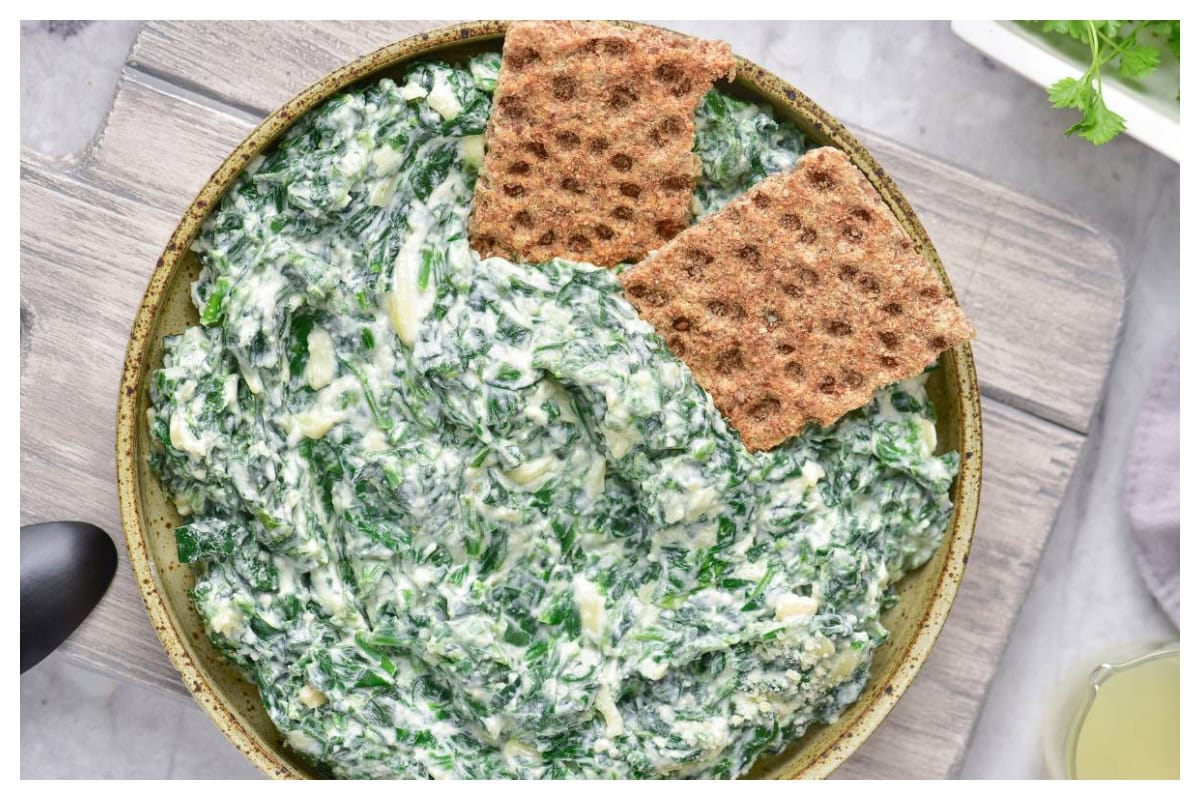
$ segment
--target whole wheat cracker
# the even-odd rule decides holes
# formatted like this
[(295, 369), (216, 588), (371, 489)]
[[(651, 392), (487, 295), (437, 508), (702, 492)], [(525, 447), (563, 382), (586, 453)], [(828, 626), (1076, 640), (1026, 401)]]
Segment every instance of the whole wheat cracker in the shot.
[(627, 29), (602, 22), (515, 22), (506, 33), (501, 67), (486, 137), (486, 155), (476, 189), (470, 228), (471, 244), (480, 254), (536, 263), (558, 256), (605, 266), (637, 261), (686, 227), (699, 160), (692, 152), (695, 107), (717, 78), (734, 76), (734, 61), (727, 43), (696, 39), (650, 27)]
[(939, 278), (864, 175), (842, 151), (827, 147), (807, 152), (792, 171), (767, 178), (721, 210), (684, 231), (647, 260), (626, 271), (620, 279), (628, 298), (686, 364), (751, 450), (768, 449), (801, 432), (809, 421), (829, 426), (847, 412), (865, 405), (879, 388), (919, 373), (941, 352), (973, 337), (972, 327)]

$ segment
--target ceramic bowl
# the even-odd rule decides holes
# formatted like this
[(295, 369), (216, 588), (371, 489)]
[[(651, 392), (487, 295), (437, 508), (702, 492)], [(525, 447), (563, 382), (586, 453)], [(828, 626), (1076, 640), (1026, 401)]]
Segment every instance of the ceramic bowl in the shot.
[[(441, 28), (391, 44), (352, 62), (306, 88), (263, 121), (224, 161), (188, 208), (154, 268), (131, 333), (120, 391), (116, 446), (120, 509), (132, 567), (157, 634), (188, 689), (225, 735), (265, 774), (282, 778), (313, 777), (309, 765), (286, 746), (266, 714), (255, 689), (210, 644), (188, 594), (195, 580), (190, 568), (178, 562), (173, 530), (181, 521), (147, 463), (150, 441), (145, 416), (150, 378), (161, 363), (163, 339), (198, 322), (188, 291), (200, 268), (189, 247), (204, 219), (250, 160), (268, 148), (296, 119), (342, 90), (387, 76), (398, 77), (407, 61), (432, 54), (453, 61), (484, 49), (500, 49), (507, 22), (476, 22)], [(960, 583), (973, 532), (980, 492), (982, 451), (980, 402), (970, 346), (964, 345), (944, 353), (927, 386), (937, 409), (939, 447), (963, 453), (963, 466), (953, 488), (954, 510), (944, 544), (930, 562), (904, 579), (898, 587), (900, 602), (882, 615), (891, 637), (875, 654), (867, 689), (836, 723), (815, 727), (780, 754), (762, 758), (749, 775), (764, 778), (815, 778), (827, 775), (862, 743), (892, 709), (928, 655), (947, 616)], [(845, 150), (877, 189), (949, 289), (950, 284), (936, 252), (913, 209), (871, 154), (831, 115), (784, 80), (739, 57), (734, 92), (770, 103), (780, 115), (796, 123), (813, 141)]]

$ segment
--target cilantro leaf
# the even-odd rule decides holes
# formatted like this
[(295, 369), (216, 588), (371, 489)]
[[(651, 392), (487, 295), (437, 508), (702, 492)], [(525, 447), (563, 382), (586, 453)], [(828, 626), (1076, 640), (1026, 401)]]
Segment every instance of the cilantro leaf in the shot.
[(1125, 119), (1104, 104), (1101, 94), (1095, 93), (1092, 105), (1084, 111), (1082, 119), (1066, 131), (1066, 135), (1078, 135), (1097, 146), (1105, 144), (1125, 129)]
[(1087, 26), (1087, 21), (1077, 20), (1050, 20), (1043, 21), (1042, 32), (1059, 34), (1069, 36), (1085, 44), (1089, 44), (1090, 32)]
[(1048, 89), (1048, 97), (1054, 107), (1059, 109), (1072, 108), (1084, 110), (1091, 104), (1091, 99), (1094, 93), (1090, 84), (1082, 80), (1068, 77), (1060, 80)]
[(1134, 44), (1122, 52), (1120, 59), (1119, 72), (1122, 77), (1131, 78), (1141, 78), (1152, 72), (1160, 64), (1160, 57), (1157, 49), (1148, 45)]
[[(1121, 29), (1128, 21), (1122, 20), (1093, 20), (1099, 34), (1111, 38), (1116, 38), (1119, 34)], [(1084, 23), (1086, 28), (1086, 21), (1075, 21)]]

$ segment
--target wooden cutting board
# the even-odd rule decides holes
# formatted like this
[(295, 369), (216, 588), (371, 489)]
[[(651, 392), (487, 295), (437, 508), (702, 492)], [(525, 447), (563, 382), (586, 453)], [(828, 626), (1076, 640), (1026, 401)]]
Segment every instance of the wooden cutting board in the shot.
[[(153, 266), (179, 216), (208, 176), (262, 117), (316, 78), (360, 54), (436, 23), (305, 22), (301, 23), (152, 23), (145, 25), (130, 55), (108, 121), (90, 148), (76, 161), (50, 161), (23, 149), (21, 159), (21, 524), (63, 518), (89, 519), (120, 538), (113, 455), (116, 394), (129, 327)], [(1107, 239), (1079, 220), (1018, 193), (863, 131), (855, 131), (902, 188), (925, 224), (980, 335), (974, 349), (984, 398), (984, 488), (975, 541), (963, 587), (939, 641), (919, 676), (881, 728), (834, 775), (849, 778), (936, 778), (956, 775), (974, 723), (1081, 450), (1109, 365), (1125, 299), (1118, 256)], [(72, 657), (105, 672), (183, 694), (187, 692), (157, 642), (123, 554), (118, 576), (101, 606), (63, 647)]]

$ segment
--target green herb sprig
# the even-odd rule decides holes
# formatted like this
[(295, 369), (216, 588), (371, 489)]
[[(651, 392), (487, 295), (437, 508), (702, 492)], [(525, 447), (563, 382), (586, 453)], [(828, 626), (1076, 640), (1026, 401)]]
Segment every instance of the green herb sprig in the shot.
[(1180, 22), (1176, 20), (1145, 21), (1127, 20), (1040, 20), (1042, 32), (1066, 35), (1090, 47), (1092, 59), (1089, 69), (1079, 78), (1065, 77), (1048, 88), (1048, 97), (1053, 106), (1060, 109), (1074, 108), (1081, 112), (1081, 119), (1065, 131), (1066, 136), (1079, 136), (1098, 146), (1110, 141), (1125, 129), (1125, 119), (1107, 107), (1103, 97), (1102, 68), (1112, 63), (1121, 77), (1132, 79), (1144, 78), (1158, 68), (1164, 48), (1169, 48), (1178, 59), (1180, 50)]

